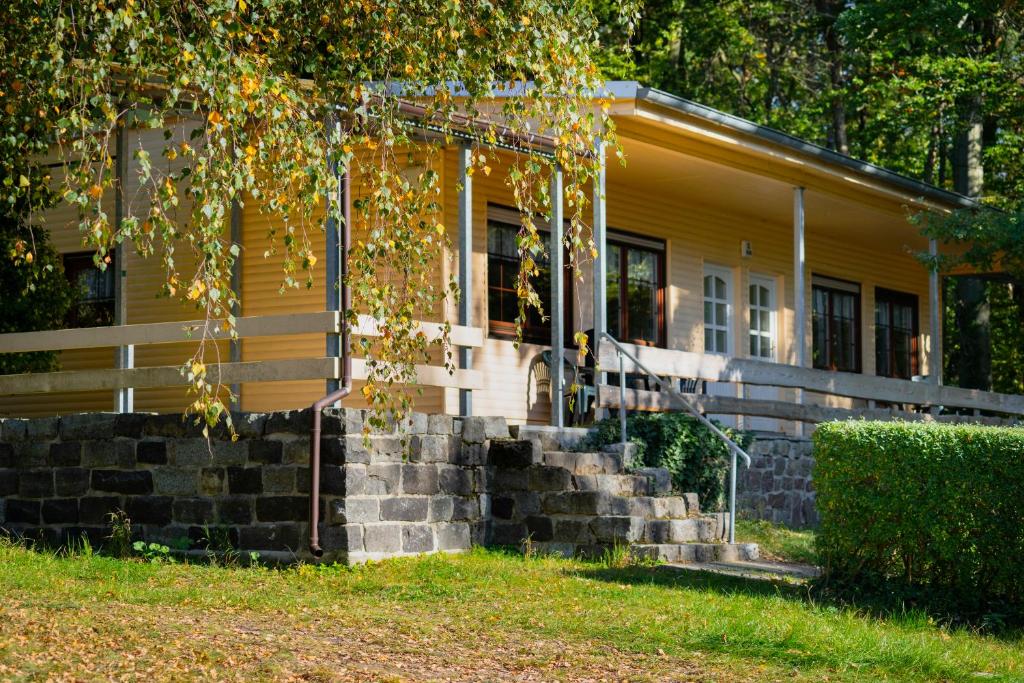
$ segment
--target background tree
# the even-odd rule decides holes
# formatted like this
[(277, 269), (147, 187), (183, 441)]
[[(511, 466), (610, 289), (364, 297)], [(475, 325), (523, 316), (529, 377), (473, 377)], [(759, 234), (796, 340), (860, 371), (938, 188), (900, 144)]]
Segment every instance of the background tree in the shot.
[[(841, 0), (757, 0), (747, 3), (674, 0), (651, 0), (643, 5), (634, 35), (621, 34), (613, 24), (604, 30), (605, 46), (600, 62), (610, 76), (632, 78), (804, 138), (1012, 212), (1024, 201), (1024, 63), (1021, 59), (1024, 6), (1014, 0), (876, 0), (870, 3)], [(965, 386), (984, 388), (1007, 385), (1002, 375), (1010, 365), (1002, 355), (993, 361), (991, 352), (1024, 346), (1024, 329), (1005, 324), (994, 330), (990, 298), (999, 290), (1000, 306), (1016, 306), (1017, 298), (1007, 277), (957, 276), (946, 300), (956, 302), (954, 336), (946, 346), (949, 376)], [(978, 214), (969, 214), (965, 220), (978, 224)], [(603, 2), (595, 0), (596, 11), (601, 14)], [(986, 238), (984, 230), (971, 237)]]

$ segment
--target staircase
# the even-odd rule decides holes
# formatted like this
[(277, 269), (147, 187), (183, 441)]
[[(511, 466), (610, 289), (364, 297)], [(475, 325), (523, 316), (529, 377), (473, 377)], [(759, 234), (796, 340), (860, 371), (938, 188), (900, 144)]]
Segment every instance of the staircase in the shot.
[(637, 468), (627, 471), (627, 454), (620, 452), (580, 452), (544, 449), (539, 439), (527, 441), (491, 442), (490, 460), (492, 467), (492, 543), (516, 546), (528, 538), (531, 545), (542, 552), (594, 557), (615, 546), (628, 546), (633, 556), (669, 562), (712, 562), (757, 560), (757, 544), (727, 544), (728, 513), (701, 514), (696, 493), (672, 495), (669, 472), (663, 468)]

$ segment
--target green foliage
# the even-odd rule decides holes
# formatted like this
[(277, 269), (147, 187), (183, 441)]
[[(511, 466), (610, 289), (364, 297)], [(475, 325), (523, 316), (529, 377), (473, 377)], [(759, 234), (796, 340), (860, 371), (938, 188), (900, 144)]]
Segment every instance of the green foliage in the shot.
[(136, 555), (149, 562), (168, 562), (173, 561), (170, 547), (164, 544), (140, 541), (137, 541), (131, 545)]
[(132, 553), (133, 548), (132, 533), (132, 525), (131, 520), (125, 512), (119, 510), (109, 514), (107, 519), (111, 529), (111, 533), (107, 538), (107, 542), (103, 547), (104, 554), (116, 558), (128, 558)]
[[(74, 289), (65, 277), (60, 257), (49, 242), (47, 233), (42, 230), (31, 230), (4, 213), (0, 205), (0, 298), (3, 314), (0, 318), (0, 334), (61, 328), (74, 298)], [(50, 371), (58, 368), (57, 355), (51, 351), (14, 354), (0, 353), (0, 374)]]
[(911, 602), (920, 601), (942, 611), (969, 618), (997, 615), (1014, 622), (1024, 619), (1024, 571), (1018, 559), (1024, 551), (1024, 508), (1019, 504), (1024, 485), (1024, 429), (906, 423), (846, 422), (821, 424), (814, 434), (815, 482), (821, 524), (816, 543), (830, 583), (872, 593), (896, 593)]
[[(544, 0), (491, 3), (421, 0), (345, 0), (329, 3), (300, 0), (131, 0), (111, 4), (26, 0), (0, 4), (0, 204), (23, 206), (46, 186), (42, 152), (53, 152), (60, 169), (53, 174), (61, 199), (78, 211), (83, 242), (102, 256), (122, 244), (163, 262), (162, 293), (210, 318), (224, 318), (232, 331), (240, 294), (231, 288), (231, 271), (241, 249), (229, 239), (231, 207), (245, 203), (275, 220), (267, 232), (264, 256), (279, 261), (282, 291), (314, 284), (313, 234), (340, 217), (333, 168), (360, 176), (353, 216), (357, 237), (347, 265), (354, 305), (346, 314), (353, 323), (359, 311), (381, 319), (382, 343), (355, 337), (352, 342), (367, 358), (368, 378), (363, 392), (379, 424), (388, 412), (407, 413), (415, 368), (439, 347), (452, 368), (448, 331), (436, 342), (416, 328), (415, 320), (439, 313), (459, 295), (455, 280), (434, 284), (448, 235), (441, 222), (440, 152), (449, 145), (470, 144), (473, 169), (490, 174), (494, 148), (542, 133), (555, 141), (552, 154), (527, 144), (503, 169), (525, 224), (519, 236), (521, 319), (541, 301), (532, 283), (536, 255), (544, 249), (537, 225), (550, 213), (549, 174), (556, 163), (562, 168), (570, 222), (565, 245), (575, 268), (593, 252), (593, 241), (585, 225), (589, 187), (600, 166), (592, 148), (597, 127), (614, 150), (614, 124), (604, 113), (600, 76), (591, 56), (598, 26), (586, 3)], [(181, 365), (192, 392), (191, 414), (211, 425), (231, 418), (222, 399), (224, 387), (207, 380), (206, 353), (213, 343), (206, 326), (194, 356)], [(118, 168), (128, 158), (139, 171), (122, 216), (110, 215), (111, 195), (119, 191)], [(143, 144), (149, 129), (164, 140), (157, 153)], [(621, 2), (627, 25), (636, 2)], [(494, 87), (508, 91), (495, 101)]]
[[(702, 507), (709, 510), (720, 509), (725, 501), (725, 481), (730, 459), (728, 448), (708, 429), (693, 417), (680, 413), (634, 413), (627, 416), (627, 433), (629, 441), (637, 445), (636, 466), (664, 467), (670, 471), (674, 492), (698, 492)], [(581, 444), (581, 448), (596, 448), (621, 442), (618, 417), (601, 420), (595, 424), (595, 432)], [(743, 448), (749, 443), (749, 435), (721, 425), (716, 425)]]

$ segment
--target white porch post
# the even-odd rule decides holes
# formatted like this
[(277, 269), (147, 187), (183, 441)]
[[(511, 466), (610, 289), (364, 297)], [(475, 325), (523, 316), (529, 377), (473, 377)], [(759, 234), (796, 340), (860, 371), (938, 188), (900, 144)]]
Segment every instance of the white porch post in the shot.
[[(596, 355), (600, 342), (600, 337), (607, 330), (606, 279), (606, 207), (605, 203), (606, 181), (606, 160), (603, 140), (598, 136), (594, 150), (599, 162), (599, 170), (594, 182), (593, 195), (593, 238), (597, 254), (593, 261), (593, 274), (592, 278), (594, 291), (593, 329), (592, 350)], [(595, 387), (605, 383), (606, 374), (603, 370), (594, 374)], [(604, 418), (604, 410), (595, 408), (595, 419)], [(595, 354), (595, 366), (597, 358)]]
[[(794, 318), (793, 341), (795, 349), (795, 364), (799, 367), (806, 367), (807, 363), (806, 319), (805, 236), (804, 187), (794, 187), (793, 204), (794, 257), (793, 267), (794, 271)], [(796, 403), (803, 404), (803, 393), (802, 389), (796, 389)], [(802, 422), (796, 422), (797, 435), (802, 435), (804, 431), (804, 426)]]
[[(937, 270), (931, 270), (929, 278), (930, 337), (931, 341), (929, 351), (929, 372), (931, 381), (938, 385), (943, 385), (943, 367), (941, 309), (940, 277)], [(938, 247), (936, 239), (929, 239), (929, 254), (933, 257), (938, 256)]]
[[(472, 326), (473, 299), (472, 280), (472, 229), (473, 225), (472, 208), (472, 176), (468, 173), (472, 162), (472, 149), (466, 145), (459, 148), (459, 177), (460, 187), (458, 201), (458, 236), (459, 264), (458, 283), (461, 292), (458, 313), (459, 324), (463, 326)], [(459, 389), (459, 415), (469, 416), (473, 415), (472, 402), (472, 389)], [(459, 347), (459, 368), (472, 369), (472, 349), (468, 347)]]
[[(341, 233), (343, 226), (335, 213), (328, 216), (326, 228), (326, 257), (325, 270), (326, 294), (325, 307), (327, 311), (342, 311), (342, 281), (344, 264), (342, 252), (343, 246)], [(346, 181), (341, 171), (339, 161), (335, 158), (329, 159), (330, 171), (334, 178), (332, 195), (337, 204), (337, 213), (343, 212), (344, 203), (348, 201), (346, 194)], [(329, 334), (326, 338), (326, 356), (332, 358), (342, 358), (341, 334)], [(326, 380), (326, 389), (327, 393), (333, 393), (340, 388), (340, 381), (337, 377)], [(340, 125), (335, 121), (336, 140), (340, 139)], [(333, 197), (328, 197), (328, 207)]]
[[(127, 324), (127, 269), (126, 258), (128, 251), (122, 243), (115, 248), (114, 299), (114, 324), (118, 326)], [(124, 202), (125, 198), (124, 183), (127, 173), (127, 164), (124, 126), (119, 126), (116, 133), (115, 192), (115, 229), (119, 231), (125, 215)], [(134, 411), (134, 390), (131, 386), (115, 390), (114, 409), (116, 413), (129, 413)], [(115, 352), (115, 367), (119, 369), (130, 369), (134, 367), (134, 345), (119, 346)]]
[(551, 283), (551, 393), (552, 397), (551, 410), (551, 425), (561, 429), (565, 422), (563, 399), (564, 369), (563, 362), (564, 340), (564, 329), (563, 241), (564, 237), (562, 171), (559, 165), (555, 165), (552, 175), (551, 190), (550, 261)]

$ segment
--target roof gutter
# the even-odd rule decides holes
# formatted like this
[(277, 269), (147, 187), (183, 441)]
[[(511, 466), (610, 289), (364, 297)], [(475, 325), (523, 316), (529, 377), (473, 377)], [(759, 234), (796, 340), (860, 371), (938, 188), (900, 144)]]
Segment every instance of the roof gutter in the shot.
[(667, 108), (677, 112), (705, 120), (738, 133), (756, 138), (797, 152), (831, 166), (840, 167), (917, 196), (955, 208), (980, 208), (981, 204), (975, 200), (960, 194), (942, 189), (870, 163), (864, 162), (788, 134), (784, 133), (653, 88), (637, 87), (635, 97), (638, 102), (646, 102)]

